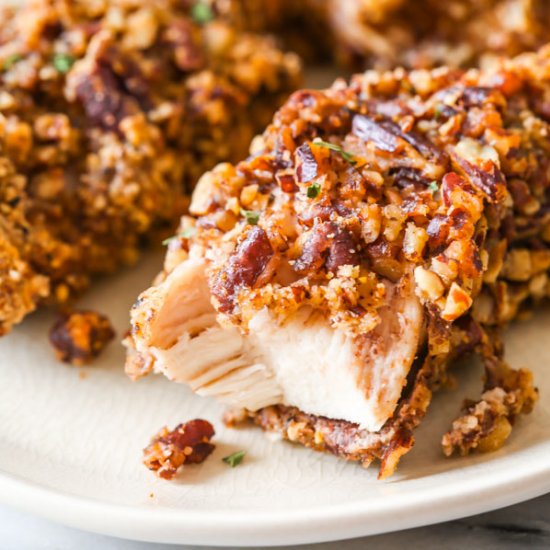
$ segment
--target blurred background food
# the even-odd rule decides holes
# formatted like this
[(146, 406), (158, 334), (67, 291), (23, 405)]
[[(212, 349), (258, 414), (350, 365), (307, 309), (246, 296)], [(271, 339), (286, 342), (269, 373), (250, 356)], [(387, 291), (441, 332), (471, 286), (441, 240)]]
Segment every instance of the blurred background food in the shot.
[(395, 67), (470, 66), (537, 47), (547, 40), (550, 17), (550, 4), (543, 0), (455, 0), (445, 3), (434, 0), (32, 0), (0, 9), (0, 280), (0, 334), (5, 332), (41, 303), (67, 304), (88, 285), (92, 275), (111, 272), (135, 261), (144, 245), (170, 234), (187, 205), (189, 192), (202, 173), (221, 161), (244, 159), (253, 136), (264, 127), (283, 100), (302, 84), (300, 58), (308, 64), (337, 64), (344, 76), (354, 69)]
[(5, 332), (43, 301), (64, 304), (88, 285), (91, 274), (111, 272), (122, 265), (133, 264), (146, 241), (160, 241), (159, 234), (169, 234), (186, 207), (188, 193), (199, 176), (220, 161), (245, 157), (252, 137), (266, 124), (281, 101), (301, 83), (300, 61), (294, 54), (281, 52), (271, 37), (240, 31), (233, 23), (205, 5), (167, 1), (134, 1), (84, 2), (37, 0), (18, 8), (0, 8), (0, 204), (0, 333)]

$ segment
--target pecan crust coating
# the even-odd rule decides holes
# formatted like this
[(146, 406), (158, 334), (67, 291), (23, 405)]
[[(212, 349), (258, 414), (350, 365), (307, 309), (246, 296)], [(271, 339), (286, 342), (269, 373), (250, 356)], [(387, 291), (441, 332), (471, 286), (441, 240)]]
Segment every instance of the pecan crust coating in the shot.
[(220, 311), (227, 312), (231, 310), (235, 294), (243, 287), (253, 287), (268, 265), (273, 256), (273, 251), (268, 236), (262, 228), (253, 225), (239, 245), (227, 264), (218, 274), (215, 281), (212, 285), (212, 294), (218, 302)]
[(124, 0), (97, 3), (38, 0), (19, 7), (0, 7), (0, 176), (1, 226), (0, 333), (6, 332), (41, 303), (67, 304), (86, 287), (95, 273), (110, 273), (121, 266), (135, 263), (144, 245), (170, 234), (188, 205), (188, 193), (201, 174), (223, 160), (236, 160), (245, 156), (251, 137), (267, 123), (278, 105), (300, 83), (300, 64), (296, 55), (280, 51), (271, 37), (245, 32), (217, 7), (206, 22), (193, 17), (193, 2)]

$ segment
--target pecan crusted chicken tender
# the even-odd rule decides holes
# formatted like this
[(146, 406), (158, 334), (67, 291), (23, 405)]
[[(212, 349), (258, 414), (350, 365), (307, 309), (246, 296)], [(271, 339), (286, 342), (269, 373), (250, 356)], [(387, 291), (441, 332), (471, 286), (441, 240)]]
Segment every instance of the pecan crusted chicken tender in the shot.
[(0, 299), (0, 335), (45, 300), (63, 303), (88, 285), (91, 274), (110, 272), (121, 265), (133, 263), (143, 243), (159, 232), (172, 231), (187, 204), (186, 196), (200, 174), (222, 160), (242, 158), (253, 135), (268, 122), (283, 98), (299, 84), (300, 67), (296, 56), (280, 52), (271, 38), (243, 32), (215, 11), (200, 18), (192, 2), (164, 0), (114, 0), (107, 2), (32, 0), (19, 9), (0, 7)]
[(435, 0), (328, 0), (327, 18), (334, 35), (337, 49), (342, 59), (371, 66), (390, 67), (401, 65), (413, 68), (431, 67), (443, 64), (455, 67), (472, 65), (501, 55), (512, 56), (541, 46), (549, 40), (550, 6), (546, 0), (454, 0), (450, 2)]
[(522, 310), (548, 295), (550, 262), (549, 137), (550, 47), (535, 54), (525, 54), (487, 71), (442, 69), (364, 73), (324, 91), (296, 91), (263, 134), (253, 141), (250, 158), (236, 165), (222, 164), (202, 177), (193, 195), (191, 210), (197, 219), (183, 218), (179, 235), (170, 243), (164, 269), (154, 286), (142, 293), (133, 310), (127, 370), (136, 379), (154, 369), (198, 392), (246, 410), (232, 418), (252, 417), (257, 424), (290, 440), (367, 465), (379, 460), (381, 478), (393, 473), (401, 456), (414, 446), (413, 432), (427, 411), (433, 391), (448, 382), (448, 367), (455, 358), (474, 352), (480, 355), (487, 375), (481, 400), (469, 403), (442, 442), (446, 453), (496, 449), (503, 444), (517, 415), (530, 412), (538, 396), (529, 371), (511, 369), (504, 360), (497, 332)]

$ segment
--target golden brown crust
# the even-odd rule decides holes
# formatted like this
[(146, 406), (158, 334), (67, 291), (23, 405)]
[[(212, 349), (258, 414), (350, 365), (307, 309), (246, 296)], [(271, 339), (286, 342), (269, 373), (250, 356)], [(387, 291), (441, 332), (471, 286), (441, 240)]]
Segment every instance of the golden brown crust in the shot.
[(532, 373), (526, 369), (513, 370), (503, 359), (503, 348), (496, 333), (484, 333), (477, 347), (485, 368), (485, 379), (483, 392), (479, 401), (467, 400), (464, 404), (462, 415), (453, 422), (452, 427), (442, 438), (442, 447), (445, 455), (450, 456), (455, 452), (465, 456), (474, 450), (482, 452), (494, 451), (502, 446), (511, 433), (513, 424), (518, 415), (530, 413), (538, 399), (538, 391), (534, 386)]
[[(451, 3), (433, 0), (305, 0), (298, 2), (287, 0), (266, 0), (262, 2), (251, 0), (237, 0), (232, 3), (234, 15), (241, 13), (240, 21), (254, 28), (266, 28), (280, 34), (291, 47), (310, 58), (325, 59), (331, 55), (346, 65), (359, 69), (404, 66), (408, 68), (426, 68), (444, 65), (452, 67), (474, 66), (491, 61), (497, 56), (513, 56), (525, 51), (534, 50), (547, 42), (550, 8), (545, 0), (455, 0)], [(304, 36), (309, 38), (310, 48), (304, 46)]]
[[(334, 323), (338, 314), (353, 313), (352, 326), (368, 314), (374, 315), (383, 301), (379, 285), (386, 279), (397, 280), (412, 270), (421, 300), (436, 311), (442, 323), (450, 323), (468, 311), (481, 290), (508, 296), (517, 291), (518, 276), (527, 281), (546, 272), (550, 255), (542, 238), (549, 220), (544, 207), (546, 182), (540, 175), (546, 165), (544, 113), (536, 105), (546, 81), (525, 71), (524, 62), (545, 63), (547, 51), (538, 56), (521, 59), (495, 73), (458, 73), (453, 71), (372, 73), (353, 79), (349, 87), (339, 83), (326, 92), (301, 91), (293, 95), (261, 138), (254, 140), (252, 158), (236, 166), (222, 165), (202, 178), (192, 200), (191, 212), (199, 216), (196, 235), (190, 240), (207, 248), (223, 238), (210, 274), (219, 309), (237, 323), (246, 323), (247, 311), (284, 304), (285, 308), (311, 302), (333, 312)], [(509, 311), (496, 311), (494, 297), (483, 295), (490, 302), (482, 322), (501, 323), (513, 317)], [(533, 205), (527, 212), (508, 187), (508, 180), (522, 182), (522, 197)], [(513, 259), (520, 253), (528, 254), (528, 265), (520, 259), (525, 274), (518, 275)], [(331, 291), (346, 288), (346, 304)], [(248, 259), (248, 250), (253, 250), (254, 269)]]
[(2, 249), (23, 276), (21, 285), (5, 287), (12, 296), (0, 312), (0, 331), (5, 332), (48, 294), (51, 301), (63, 303), (88, 285), (91, 274), (112, 271), (121, 265), (133, 263), (144, 243), (172, 230), (187, 205), (186, 194), (201, 174), (221, 160), (242, 158), (254, 133), (268, 121), (277, 105), (300, 81), (300, 65), (295, 55), (281, 53), (271, 38), (244, 33), (215, 12), (206, 20), (195, 18), (191, 3), (162, 0), (151, 2), (120, 0), (104, 3), (68, 2), (61, 0), (36, 0), (17, 10), (2, 8), (0, 43), (0, 176), (3, 186), (14, 180), (20, 207), (3, 206), (6, 245)]

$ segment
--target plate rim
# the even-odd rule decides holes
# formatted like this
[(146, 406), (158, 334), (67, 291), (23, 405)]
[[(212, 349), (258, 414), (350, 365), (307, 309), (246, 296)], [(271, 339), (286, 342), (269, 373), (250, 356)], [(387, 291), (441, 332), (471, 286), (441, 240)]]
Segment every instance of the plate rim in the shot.
[(526, 468), (515, 470), (517, 476), (510, 476), (506, 455), (489, 477), (486, 470), (472, 465), (461, 468), (466, 473), (473, 468), (475, 475), (469, 475), (466, 482), (460, 480), (458, 476), (440, 490), (425, 487), (413, 494), (401, 495), (397, 491), (384, 498), (380, 506), (375, 506), (367, 499), (351, 503), (322, 505), (298, 510), (244, 513), (244, 511), (173, 509), (157, 506), (116, 504), (63, 492), (0, 470), (0, 502), (29, 513), (81, 530), (127, 539), (155, 543), (186, 544), (200, 546), (281, 546), (335, 541), (385, 533), (433, 524), (475, 515), (518, 503), (550, 492), (550, 464), (546, 465), (543, 459), (550, 446), (549, 442), (542, 442), (535, 446), (514, 454), (528, 454)]

